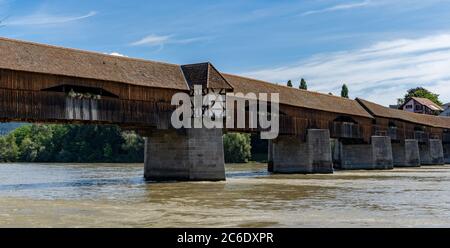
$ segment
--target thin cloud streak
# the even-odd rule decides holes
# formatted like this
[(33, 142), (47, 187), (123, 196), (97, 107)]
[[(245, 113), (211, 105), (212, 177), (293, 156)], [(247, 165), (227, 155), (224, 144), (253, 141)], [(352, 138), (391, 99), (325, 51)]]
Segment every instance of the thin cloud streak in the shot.
[(63, 16), (53, 15), (45, 13), (39, 13), (27, 16), (13, 18), (11, 21), (6, 21), (3, 25), (12, 26), (17, 26), (40, 25), (45, 25), (60, 24), (78, 21), (95, 16), (97, 13), (96, 11), (92, 11), (84, 15), (78, 16)]
[(165, 44), (172, 36), (169, 35), (167, 36), (149, 35), (139, 40), (132, 43), (130, 44), (133, 46), (139, 46), (143, 45), (156, 46)]
[(306, 78), (311, 89), (326, 93), (331, 91), (338, 93), (342, 84), (345, 83), (349, 86), (352, 97), (363, 97), (387, 105), (395, 103), (396, 98), (401, 97), (407, 89), (418, 86), (423, 86), (441, 95), (443, 101), (450, 101), (450, 52), (450, 33), (424, 37), (416, 39), (404, 39), (380, 42), (366, 48), (361, 49), (316, 55), (308, 59), (295, 64), (272, 69), (266, 69), (242, 73), (244, 75), (274, 82), (286, 82), (289, 78), (297, 81), (302, 77)]
[(153, 35), (153, 34), (145, 37), (137, 41), (131, 43), (130, 45), (135, 46), (163, 46), (167, 44), (186, 44), (203, 41), (209, 39), (209, 37), (199, 37), (183, 39), (173, 39), (174, 35)]
[(323, 13), (325, 13), (337, 11), (347, 10), (351, 9), (364, 7), (370, 5), (372, 2), (369, 0), (366, 1), (353, 3), (350, 3), (337, 5), (327, 8), (317, 10), (313, 10), (302, 13), (301, 16), (305, 16)]

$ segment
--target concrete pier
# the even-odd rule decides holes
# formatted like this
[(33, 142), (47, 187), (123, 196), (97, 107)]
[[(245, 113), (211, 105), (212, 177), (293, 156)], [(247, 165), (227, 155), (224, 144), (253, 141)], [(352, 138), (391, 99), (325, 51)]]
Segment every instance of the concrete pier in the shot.
[(146, 138), (145, 147), (145, 162), (144, 176), (147, 180), (164, 181), (176, 180), (185, 181), (214, 181), (225, 180), (224, 156), (222, 134), (222, 129), (202, 129), (170, 130), (153, 130), (150, 135)]
[(420, 144), (419, 145), (421, 164), (424, 165), (443, 165), (444, 163), (444, 157), (443, 144), (441, 140), (439, 139), (430, 139), (428, 142)]
[(273, 140), (268, 140), (268, 172), (273, 172)]
[(450, 164), (450, 143), (445, 143), (444, 145), (443, 143), (444, 157), (444, 161), (446, 164)]
[(339, 142), (339, 147), (340, 151), (339, 155), (340, 169), (393, 169), (393, 158), (391, 142), (390, 138), (386, 136), (372, 136), (371, 140), (371, 144), (346, 144), (342, 142)]
[(269, 170), (275, 173), (301, 173), (305, 174), (316, 173), (332, 173), (333, 171), (331, 151), (329, 130), (315, 129), (309, 129), (307, 133), (306, 142), (301, 141), (300, 137), (292, 136), (280, 136), (269, 143)]
[(393, 159), (394, 167), (419, 167), (421, 163), (420, 164), (420, 159), (419, 144), (417, 140), (413, 139), (407, 139), (400, 143), (392, 143), (392, 147)]

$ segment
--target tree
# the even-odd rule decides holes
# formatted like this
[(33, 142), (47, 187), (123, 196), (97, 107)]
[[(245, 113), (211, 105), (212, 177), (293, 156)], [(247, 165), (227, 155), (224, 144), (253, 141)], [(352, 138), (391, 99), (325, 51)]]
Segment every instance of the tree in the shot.
[(307, 90), (308, 89), (306, 81), (302, 78), (300, 83), (300, 87), (298, 88), (305, 90)]
[(347, 84), (343, 84), (341, 92), (341, 97), (348, 98), (349, 98), (349, 91), (347, 86), (345, 85)]
[(122, 132), (117, 126), (99, 125), (26, 125), (18, 128), (6, 136), (0, 138), (0, 162), (131, 162), (142, 162), (144, 157), (144, 140), (133, 132)]
[(293, 87), (292, 82), (291, 80), (288, 80), (287, 85), (289, 87)]
[(418, 87), (410, 89), (409, 89), (403, 98), (399, 98), (397, 101), (399, 105), (401, 105), (406, 102), (406, 101), (412, 97), (415, 97), (426, 98), (432, 101), (440, 106), (444, 105), (443, 104), (439, 99), (439, 94), (437, 94), (433, 93), (426, 89), (422, 87)]
[(19, 150), (17, 146), (15, 140), (15, 136), (12, 134), (10, 134), (7, 136), (0, 137), (0, 162), (16, 162), (18, 158), (19, 154)]
[(223, 141), (224, 143), (224, 149), (225, 161), (228, 163), (238, 163), (247, 162), (251, 157), (251, 143), (250, 134), (234, 133), (229, 133), (224, 135)]

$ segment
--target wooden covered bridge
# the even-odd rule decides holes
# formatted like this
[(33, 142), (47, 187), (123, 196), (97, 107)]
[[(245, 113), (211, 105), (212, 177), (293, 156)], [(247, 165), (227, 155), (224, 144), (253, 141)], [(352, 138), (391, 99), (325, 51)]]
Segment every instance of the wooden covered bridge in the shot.
[(281, 173), (331, 173), (334, 167), (345, 169), (391, 169), (394, 164), (400, 166), (416, 166), (422, 164), (443, 164), (445, 159), (450, 163), (450, 118), (418, 115), (390, 109), (360, 99), (354, 100), (291, 88), (257, 80), (219, 72), (212, 64), (177, 65), (108, 55), (8, 39), (0, 38), (0, 122), (19, 121), (45, 123), (116, 124), (125, 129), (132, 129), (146, 137), (145, 178), (160, 180), (177, 179), (186, 180), (224, 180), (224, 166), (222, 138), (223, 131), (260, 132), (260, 128), (194, 129), (175, 129), (171, 127), (170, 117), (176, 106), (171, 105), (172, 95), (181, 92), (190, 93), (195, 85), (201, 85), (204, 89), (222, 92), (261, 93), (279, 93), (280, 98), (279, 113), (280, 135), (269, 143), (269, 170)]

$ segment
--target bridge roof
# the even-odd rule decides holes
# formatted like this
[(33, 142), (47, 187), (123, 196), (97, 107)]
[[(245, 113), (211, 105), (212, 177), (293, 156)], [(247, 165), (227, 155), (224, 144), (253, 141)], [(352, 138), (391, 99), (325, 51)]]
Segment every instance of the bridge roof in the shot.
[(188, 90), (189, 88), (179, 65), (157, 62), (143, 60), (84, 51), (34, 43), (15, 40), (4, 38), (0, 38), (0, 68), (5, 69), (50, 74), (118, 82), (129, 84), (144, 86), (182, 90)]
[(402, 110), (389, 108), (357, 97), (357, 101), (369, 111), (373, 116), (380, 117), (405, 121), (417, 124), (434, 127), (445, 128), (450, 128), (450, 118), (446, 117), (442, 117), (436, 116), (409, 112)]
[(316, 92), (297, 89), (290, 87), (278, 85), (271, 83), (254, 79), (228, 74), (223, 74), (225, 78), (234, 88), (234, 92), (249, 93), (280, 93), (280, 103), (293, 106), (336, 113), (362, 117), (373, 118), (357, 101), (349, 99)]

